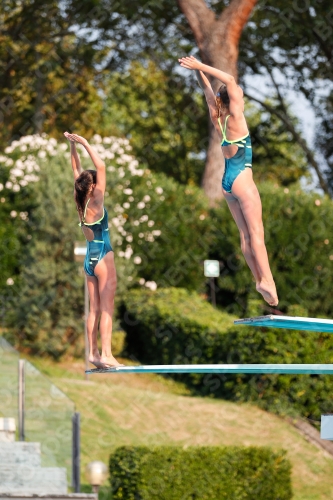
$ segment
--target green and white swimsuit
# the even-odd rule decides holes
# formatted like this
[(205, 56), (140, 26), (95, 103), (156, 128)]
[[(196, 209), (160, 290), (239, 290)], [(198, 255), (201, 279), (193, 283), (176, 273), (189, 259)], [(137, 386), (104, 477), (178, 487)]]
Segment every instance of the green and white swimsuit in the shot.
[(87, 251), (84, 263), (84, 270), (88, 276), (95, 276), (94, 271), (96, 265), (107, 253), (113, 250), (110, 240), (108, 222), (108, 213), (104, 206), (103, 211), (103, 217), (94, 223), (86, 223), (85, 221), (86, 211), (90, 198), (89, 198), (86, 204), (81, 225), (85, 225), (94, 232), (94, 238), (91, 242), (87, 240)]
[(230, 115), (226, 116), (224, 130), (218, 117), (218, 122), (221, 130), (223, 139), (220, 146), (225, 146), (234, 145), (238, 146), (238, 150), (234, 156), (229, 159), (225, 158), (225, 169), (222, 181), (222, 186), (227, 192), (231, 193), (233, 183), (240, 173), (246, 169), (244, 168), (252, 168), (252, 150), (251, 139), (249, 133), (245, 136), (238, 139), (230, 141), (226, 139), (226, 131), (227, 121)]

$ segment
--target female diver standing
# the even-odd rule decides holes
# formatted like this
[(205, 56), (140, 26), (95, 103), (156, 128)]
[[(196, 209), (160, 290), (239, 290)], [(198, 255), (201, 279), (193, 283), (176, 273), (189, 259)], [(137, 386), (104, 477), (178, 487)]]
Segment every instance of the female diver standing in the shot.
[[(229, 74), (202, 63), (192, 56), (179, 59), (180, 66), (195, 71), (200, 85), (204, 92), (212, 122), (221, 139), (222, 150), (225, 160), (225, 169), (222, 181), (222, 189), (232, 215), (238, 227), (240, 234), (242, 252), (256, 282), (256, 289), (270, 305), (275, 306), (279, 303), (275, 285), (269, 264), (267, 252), (264, 240), (264, 231), (262, 219), (262, 207), (259, 193), (252, 176), (252, 155), (251, 142), (246, 121), (244, 115), (244, 108), (243, 91), (236, 83), (235, 79)], [(222, 84), (215, 96), (210, 83), (204, 72), (220, 80)]]
[[(71, 161), (74, 177), (74, 197), (80, 221), (80, 225), (87, 241), (87, 251), (84, 265), (90, 302), (89, 314), (87, 320), (87, 327), (89, 347), (89, 361), (98, 368), (109, 368), (117, 366), (121, 366), (113, 356), (111, 351), (112, 319), (114, 307), (114, 300), (117, 281), (113, 250), (110, 242), (107, 211), (104, 207), (104, 196), (106, 184), (106, 172), (105, 165), (96, 152), (82, 136), (65, 132), (65, 137), (70, 141)], [(93, 162), (96, 170), (82, 170), (75, 144), (77, 142), (83, 145)], [(97, 342), (98, 321), (100, 330), (102, 351), (100, 355)]]

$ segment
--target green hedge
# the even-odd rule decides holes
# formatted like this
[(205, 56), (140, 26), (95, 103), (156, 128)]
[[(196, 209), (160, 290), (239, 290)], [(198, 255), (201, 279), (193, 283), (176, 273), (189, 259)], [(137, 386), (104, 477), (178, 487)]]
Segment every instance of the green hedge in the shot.
[[(233, 325), (234, 317), (215, 309), (198, 295), (181, 289), (162, 289), (155, 292), (132, 291), (128, 294), (125, 307), (123, 305), (122, 325), (127, 333), (127, 353), (141, 362), (150, 364), (235, 363), (247, 364), (262, 363), (333, 363), (333, 335), (268, 328), (259, 328)], [(321, 412), (331, 412), (329, 396), (333, 390), (333, 380), (331, 376), (260, 374), (256, 375), (194, 374), (176, 374), (174, 377), (185, 382), (196, 392), (202, 395), (209, 395), (237, 401), (253, 401), (265, 408), (280, 414), (302, 415), (319, 420)]]
[(120, 447), (110, 456), (110, 471), (113, 499), (140, 500), (215, 500), (288, 500), (292, 498), (291, 481), (291, 466), (284, 451), (273, 452), (270, 448), (258, 447), (200, 447), (184, 449), (173, 447), (158, 447), (151, 449), (147, 447)]

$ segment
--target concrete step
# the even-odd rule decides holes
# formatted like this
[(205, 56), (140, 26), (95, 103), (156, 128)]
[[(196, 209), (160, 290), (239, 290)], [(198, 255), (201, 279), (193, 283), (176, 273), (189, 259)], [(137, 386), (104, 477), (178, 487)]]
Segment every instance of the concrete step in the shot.
[(41, 467), (41, 456), (40, 443), (24, 442), (0, 442), (0, 466), (15, 466)]
[(0, 494), (37, 494), (41, 495), (60, 494), (67, 494), (67, 485), (66, 470), (65, 468), (45, 467), (11, 466), (0, 465)]

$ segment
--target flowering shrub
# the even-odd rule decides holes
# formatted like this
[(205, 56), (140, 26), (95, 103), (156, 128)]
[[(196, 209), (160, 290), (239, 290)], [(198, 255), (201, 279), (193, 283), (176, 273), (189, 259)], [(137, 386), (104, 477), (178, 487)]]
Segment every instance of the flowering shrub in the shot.
[[(12, 143), (0, 157), (1, 180), (0, 189), (14, 220), (20, 220), (27, 250), (18, 257), (20, 263), (18, 276), (9, 276), (14, 281), (19, 280), (18, 292), (20, 299), (11, 312), (9, 323), (16, 326), (16, 336), (23, 344), (35, 347), (41, 353), (47, 343), (45, 339), (53, 332), (52, 341), (45, 350), (60, 356), (76, 338), (81, 329), (82, 295), (82, 278), (78, 278), (73, 252), (74, 241), (84, 238), (77, 224), (78, 220), (73, 199), (73, 182), (70, 164), (69, 144), (58, 142), (45, 136), (28, 136)], [(158, 287), (168, 285), (202, 289), (205, 281), (201, 263), (206, 256), (209, 237), (206, 217), (208, 212), (205, 198), (197, 188), (181, 185), (161, 174), (154, 174), (147, 170), (141, 169), (133, 156), (127, 139), (94, 135), (91, 143), (105, 162), (107, 170), (107, 187), (105, 195), (105, 204), (108, 209), (112, 244), (115, 252), (118, 277), (118, 297), (124, 296), (128, 287), (137, 286), (154, 290)], [(78, 147), (83, 168), (92, 168), (92, 163), (84, 148)], [(43, 333), (40, 343), (35, 339), (38, 331)]]

